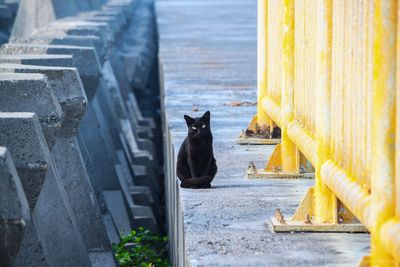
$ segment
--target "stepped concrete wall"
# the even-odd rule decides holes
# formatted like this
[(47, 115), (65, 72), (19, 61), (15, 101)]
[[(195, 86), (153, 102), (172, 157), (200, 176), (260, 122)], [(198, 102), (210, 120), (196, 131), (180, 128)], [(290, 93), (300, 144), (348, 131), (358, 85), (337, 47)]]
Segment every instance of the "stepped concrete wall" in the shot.
[(159, 169), (163, 159), (156, 147), (160, 140), (160, 132), (157, 101), (158, 87), (152, 80), (157, 79), (157, 65), (155, 60), (157, 51), (153, 4), (152, 0), (86, 0), (82, 1), (36, 0), (21, 0), (10, 42), (0, 47), (0, 253), (0, 266), (117, 266), (112, 250), (112, 244), (119, 242), (120, 237), (136, 227), (141, 226), (161, 233), (164, 213), (162, 206), (163, 190), (163, 174)]

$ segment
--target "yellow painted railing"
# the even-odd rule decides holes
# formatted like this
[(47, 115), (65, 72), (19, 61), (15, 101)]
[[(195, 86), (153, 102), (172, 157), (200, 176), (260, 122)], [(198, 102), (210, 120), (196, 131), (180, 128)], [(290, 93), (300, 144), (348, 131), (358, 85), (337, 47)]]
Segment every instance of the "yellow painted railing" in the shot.
[(371, 245), (370, 266), (400, 266), (400, 109), (395, 104), (400, 102), (400, 26), (398, 15), (400, 4), (397, 0), (258, 0), (258, 104), (256, 120), (258, 126), (267, 128), (275, 124), (281, 128), (281, 143), (271, 161), (280, 165), (279, 171), (286, 173), (301, 173), (301, 158), (305, 157), (315, 168), (315, 184), (313, 192), (313, 223), (339, 224), (338, 203), (342, 203), (371, 232)]

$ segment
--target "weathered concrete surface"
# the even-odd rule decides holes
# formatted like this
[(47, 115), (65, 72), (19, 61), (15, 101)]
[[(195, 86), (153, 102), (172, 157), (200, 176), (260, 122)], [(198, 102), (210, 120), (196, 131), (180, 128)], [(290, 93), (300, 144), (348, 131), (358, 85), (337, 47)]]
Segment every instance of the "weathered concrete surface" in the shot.
[(13, 262), (23, 237), (24, 232), (26, 225), (30, 220), (30, 213), (27, 199), (23, 190), (21, 182), (10, 154), (5, 147), (0, 147), (0, 266), (11, 266)]
[(46, 76), (39, 74), (9, 73), (0, 73), (0, 101), (1, 111), (10, 112), (34, 112), (36, 113), (43, 128), (43, 132), (45, 136), (48, 145), (50, 149), (53, 147), (55, 140), (55, 136), (60, 129), (62, 122), (64, 118), (64, 114), (50, 85)]
[(53, 0), (21, 0), (14, 28), (13, 27), (12, 37), (17, 38), (24, 37), (32, 33), (36, 29), (46, 26), (47, 24), (60, 18), (76, 15), (76, 13), (96, 9), (94, 8), (99, 8), (104, 1), (88, 1), (84, 0), (79, 2), (75, 1)]
[(57, 135), (64, 137), (73, 135), (76, 131), (76, 129), (79, 125), (80, 119), (83, 115), (87, 102), (86, 96), (79, 74), (76, 69), (72, 68), (52, 67), (36, 66), (12, 64), (0, 64), (0, 73), (39, 73), (45, 75), (61, 107), (64, 114), (64, 119), (61, 125), (62, 131)]
[(3, 45), (0, 49), (0, 52), (4, 54), (38, 54), (40, 55), (51, 54), (72, 55), (74, 67), (78, 68), (85, 90), (87, 96), (90, 101), (94, 95), (95, 95), (99, 81), (101, 68), (100, 63), (93, 47), (84, 47), (61, 45), (39, 45), (25, 44), (11, 43)]
[(17, 266), (42, 266), (39, 262), (46, 261), (51, 266), (72, 266), (76, 264), (80, 266), (90, 266), (90, 261), (86, 252), (86, 248), (77, 227), (74, 215), (71, 210), (70, 205), (47, 146), (37, 117), (34, 113), (8, 113), (0, 112), (0, 144), (8, 147), (13, 158), (32, 211), (32, 224), (29, 224), (20, 247), (15, 264)]
[(48, 55), (26, 54), (16, 54), (10, 55), (0, 54), (0, 63), (4, 63), (23, 64), (27, 65), (48, 66), (58, 66), (69, 67), (73, 66), (73, 57), (70, 55)]
[[(236, 144), (236, 139), (241, 129), (245, 128), (256, 111), (256, 106), (244, 106), (232, 107), (227, 104), (233, 101), (256, 101), (256, 1), (239, 0), (227, 1), (164, 0), (157, 2), (157, 11), (160, 40), (160, 57), (163, 80), (166, 128), (170, 130), (169, 138), (175, 151), (168, 160), (169, 166), (173, 166), (173, 160), (186, 133), (186, 127), (183, 117), (184, 113), (199, 117), (205, 110), (210, 110), (214, 140), (214, 148), (219, 171), (213, 183), (213, 188), (208, 190), (179, 189), (173, 186), (175, 182), (173, 167), (167, 169), (168, 175), (169, 191), (176, 194), (167, 198), (170, 213), (169, 220), (175, 223), (168, 229), (179, 236), (183, 231), (174, 232), (173, 227), (184, 228), (185, 238), (173, 237), (172, 255), (176, 264), (187, 264), (193, 266), (355, 266), (362, 255), (368, 252), (369, 236), (364, 234), (313, 234), (309, 233), (283, 234), (273, 234), (264, 222), (273, 216), (275, 209), (279, 207), (286, 214), (292, 214), (309, 186), (313, 184), (313, 180), (245, 180), (244, 175), (249, 160), (253, 160), (260, 167), (272, 153), (273, 146), (240, 146)], [(183, 243), (185, 244), (186, 259), (181, 259)], [(184, 226), (181, 226), (179, 205), (183, 213)]]

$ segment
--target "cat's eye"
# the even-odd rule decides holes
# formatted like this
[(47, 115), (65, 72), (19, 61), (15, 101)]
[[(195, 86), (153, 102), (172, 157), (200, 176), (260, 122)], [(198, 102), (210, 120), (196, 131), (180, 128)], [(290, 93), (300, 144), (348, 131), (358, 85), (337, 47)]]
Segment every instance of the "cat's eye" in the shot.
[(204, 124), (203, 123), (202, 128), (205, 128), (207, 126)]
[(194, 126), (191, 127), (193, 128), (191, 129), (196, 130), (196, 127)]

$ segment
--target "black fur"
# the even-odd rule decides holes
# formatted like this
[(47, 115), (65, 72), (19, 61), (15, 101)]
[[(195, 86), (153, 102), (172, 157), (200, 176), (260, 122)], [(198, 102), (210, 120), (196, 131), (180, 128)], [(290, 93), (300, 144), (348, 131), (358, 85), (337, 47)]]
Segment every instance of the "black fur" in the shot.
[(208, 110), (202, 117), (196, 118), (192, 118), (186, 115), (184, 117), (188, 127), (188, 134), (180, 148), (177, 161), (177, 175), (181, 182), (181, 187), (186, 188), (211, 188), (211, 182), (214, 178), (217, 172), (217, 168), (216, 161), (213, 154), (213, 138), (210, 126), (210, 113)]

